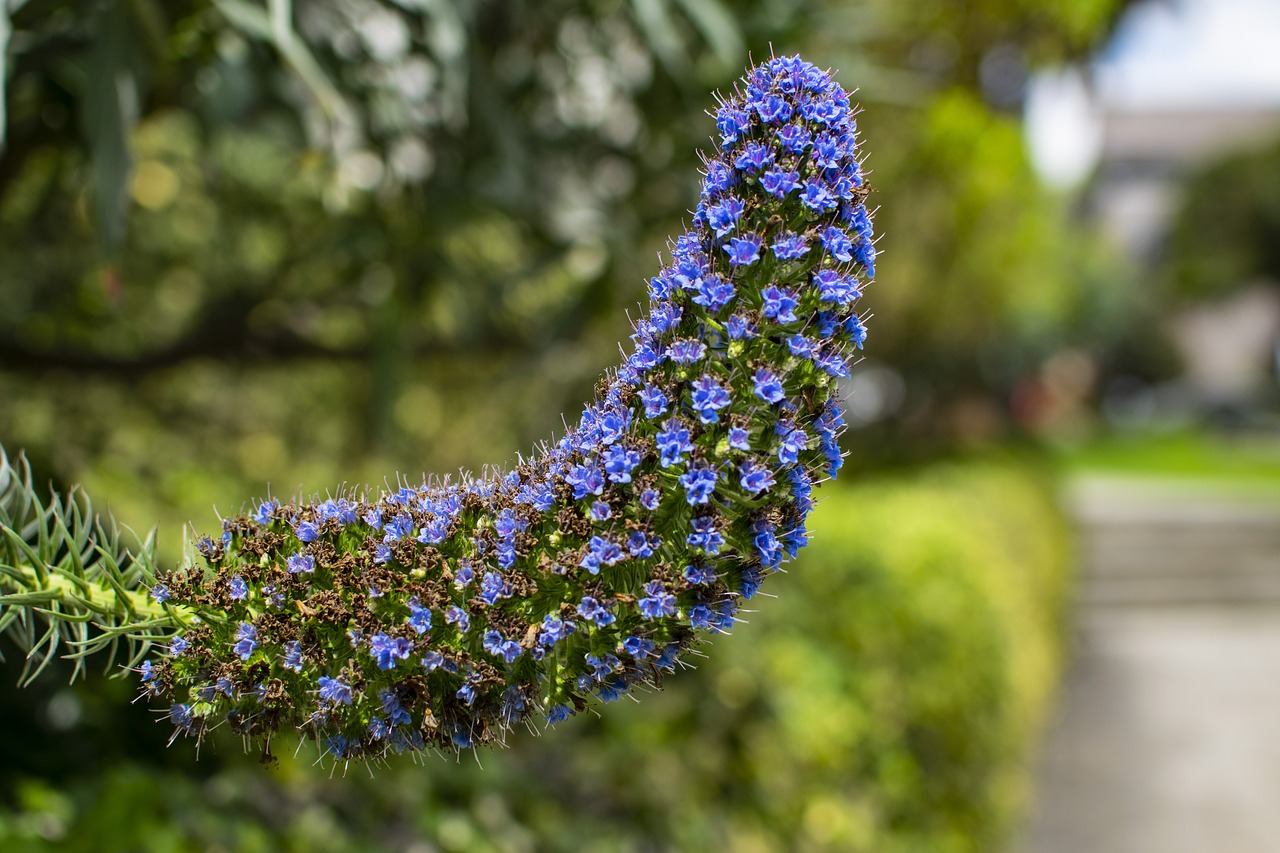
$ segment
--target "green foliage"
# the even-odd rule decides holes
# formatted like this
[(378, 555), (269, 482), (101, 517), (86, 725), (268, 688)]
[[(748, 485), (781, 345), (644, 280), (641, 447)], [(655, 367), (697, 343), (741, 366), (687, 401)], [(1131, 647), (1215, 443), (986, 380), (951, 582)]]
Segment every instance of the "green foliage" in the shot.
[[(479, 754), (479, 760), (392, 767), (336, 780), (298, 760), (265, 770), (235, 756), (239, 745), (224, 733), (205, 744), (199, 767), (208, 777), (155, 769), (146, 759), (76, 757), (76, 777), (60, 785), (56, 763), (18, 764), (0, 747), (12, 780), (0, 818), (0, 843), (7, 850), (405, 850), (427, 845), (444, 850), (690, 850), (977, 851), (997, 849), (1024, 801), (1028, 751), (1055, 682), (1066, 567), (1065, 527), (1040, 476), (1001, 466), (967, 466), (934, 471), (910, 480), (832, 488), (813, 516), (814, 541), (786, 576), (772, 580), (772, 599), (731, 636), (721, 638), (698, 670), (677, 674), (661, 693), (611, 706), (598, 720), (579, 719), (542, 738), (516, 738), (510, 750)], [(168, 735), (163, 725), (154, 730), (157, 744)]]
[[(128, 28), (149, 63), (129, 148), (128, 225), (113, 264), (102, 264), (93, 193), (97, 159), (80, 135), (81, 67), (96, 26), (32, 0), (13, 19), (24, 46), (9, 65), (10, 140), (0, 159), (0, 441), (27, 448), (38, 469), (111, 497), (117, 516), (139, 525), (160, 524), (161, 565), (176, 559), (177, 530), (215, 505), (232, 512), (248, 497), (380, 480), (389, 471), (453, 470), (507, 460), (560, 428), (560, 413), (577, 409), (629, 330), (617, 309), (637, 302), (662, 241), (695, 202), (696, 149), (709, 135), (704, 91), (728, 83), (744, 52), (797, 44), (861, 85), (863, 135), (877, 153), (869, 163), (884, 230), (879, 286), (870, 288), (871, 356), (906, 376), (908, 403), (857, 462), (870, 465), (904, 443), (933, 449), (950, 428), (947, 408), (957, 400), (1000, 397), (1057, 346), (1090, 344), (1127, 315), (1114, 276), (1053, 198), (1035, 187), (1014, 123), (979, 98), (981, 57), (1002, 45), (1027, 43), (1032, 58), (1079, 52), (1105, 29), (1113, 3), (1037, 5), (1018, 0), (965, 4), (696, 2), (393, 3), (328, 0), (293, 4), (299, 30), (321, 10), (337, 11), (303, 39), (366, 133), (340, 151), (324, 133), (318, 102), (262, 32), (225, 10), (285, 8), (290, 4), (169, 2)], [(386, 24), (384, 12), (409, 28), (407, 52), (381, 63), (364, 34)], [(398, 87), (425, 67), (432, 68), (423, 115)], [(133, 15), (155, 2), (101, 3)], [(410, 181), (397, 155), (427, 168)]]
[(59, 655), (74, 660), (73, 678), (82, 671), (85, 657), (106, 649), (108, 664), (136, 664), (144, 657), (152, 642), (172, 633), (176, 620), (149, 600), (142, 584), (154, 578), (153, 544), (150, 539), (125, 546), (126, 537), (111, 518), (96, 516), (87, 495), (75, 489), (65, 496), (53, 493), (46, 503), (40, 500), (28, 463), (20, 456), (15, 467), (0, 447), (0, 636), (8, 636), (27, 657), (21, 679), (30, 683)]
[(877, 311), (870, 350), (875, 358), (904, 373), (918, 397), (932, 397), (933, 418), (926, 428), (945, 430), (948, 404), (988, 392), (1006, 392), (1019, 378), (1034, 374), (1049, 356), (1065, 347), (1096, 348), (1120, 337), (1133, 304), (1123, 275), (1035, 176), (1027, 157), (1018, 123), (1013, 118), (993, 112), (971, 93), (955, 87), (932, 100), (924, 110), (888, 114), (892, 135), (907, 140), (907, 145), (876, 147), (873, 176), (879, 186), (894, 188), (883, 196), (878, 223), (886, 237), (878, 244), (884, 253), (879, 285), (870, 289)]
[(1166, 294), (1181, 303), (1208, 301), (1261, 281), (1280, 283), (1280, 142), (1265, 147), (1228, 156), (1201, 169), (1188, 180), (1168, 240), (1162, 271)]

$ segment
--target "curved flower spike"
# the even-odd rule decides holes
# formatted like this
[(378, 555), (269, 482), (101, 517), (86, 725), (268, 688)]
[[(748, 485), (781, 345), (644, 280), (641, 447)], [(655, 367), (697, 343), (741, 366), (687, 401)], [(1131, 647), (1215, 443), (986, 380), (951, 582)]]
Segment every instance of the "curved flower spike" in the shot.
[(854, 307), (875, 260), (850, 98), (826, 73), (794, 56), (754, 67), (715, 113), (720, 146), (705, 162), (705, 180), (691, 229), (673, 242), (670, 262), (649, 283), (649, 313), (635, 328), (633, 353), (601, 383), (598, 398), (559, 442), (507, 473), (295, 505), (265, 501), (251, 515), (225, 521), (221, 538), (200, 541), (204, 567), (191, 566), (159, 578), (150, 595), (187, 621), (164, 655), (137, 666), (145, 692), (165, 702), (177, 732), (197, 737), (223, 722), (240, 735), (266, 742), (279, 731), (299, 729), (337, 758), (374, 758), (402, 750), (455, 749), (498, 740), (517, 722), (558, 722), (586, 707), (592, 696), (611, 702), (639, 683), (658, 685), (683, 652), (705, 635), (730, 631), (738, 606), (805, 543), (812, 487), (838, 470), (843, 419), (832, 389), (866, 334)]

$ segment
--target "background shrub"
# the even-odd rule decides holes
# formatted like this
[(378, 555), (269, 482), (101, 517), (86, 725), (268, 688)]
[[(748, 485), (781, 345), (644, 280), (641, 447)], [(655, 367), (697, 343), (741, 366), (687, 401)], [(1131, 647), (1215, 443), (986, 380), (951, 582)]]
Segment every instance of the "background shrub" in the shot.
[[(161, 750), (167, 726), (139, 727), (149, 710), (128, 704), (129, 684), (92, 681), (75, 695), (48, 688), (3, 696), (6, 731), (59, 732), (0, 742), (7, 805), (0, 814), (0, 845), (7, 851), (58, 850), (710, 850), (966, 851), (998, 849), (1025, 798), (1027, 755), (1056, 679), (1060, 620), (1068, 562), (1065, 529), (1045, 477), (1011, 465), (971, 464), (933, 469), (908, 478), (829, 487), (813, 519), (814, 541), (744, 624), (709, 648), (706, 660), (639, 704), (623, 701), (540, 738), (518, 737), (507, 751), (477, 753), (478, 761), (393, 764), (370, 779), (354, 767), (342, 780), (300, 758), (261, 770), (225, 732), (214, 737), (196, 763), (188, 743)], [(91, 732), (120, 732), (114, 741)]]

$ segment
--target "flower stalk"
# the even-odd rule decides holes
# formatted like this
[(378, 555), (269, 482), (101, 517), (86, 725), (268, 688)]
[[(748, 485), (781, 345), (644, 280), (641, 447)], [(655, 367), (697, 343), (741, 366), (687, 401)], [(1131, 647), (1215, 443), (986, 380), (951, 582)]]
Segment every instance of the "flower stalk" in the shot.
[[(122, 552), (101, 526), (88, 531), (78, 502), (69, 500), (48, 528), (9, 538), (2, 621), (45, 619), (55, 639), (69, 629), (76, 656), (125, 639), (145, 694), (164, 703), (176, 733), (200, 738), (219, 725), (265, 745), (280, 733), (298, 731), (336, 759), (379, 759), (393, 752), (460, 749), (503, 740), (512, 726), (554, 724), (599, 701), (610, 702), (639, 687), (658, 686), (691, 646), (734, 627), (739, 606), (804, 546), (813, 488), (840, 470), (843, 421), (835, 388), (867, 334), (855, 306), (876, 260), (852, 106), (830, 74), (792, 56), (753, 67), (715, 113), (719, 144), (705, 160), (703, 188), (690, 228), (670, 245), (670, 260), (649, 283), (649, 304), (623, 365), (605, 375), (575, 428), (509, 472), (424, 482), (381, 492), (352, 492), (309, 503), (262, 502), (248, 515), (231, 518), (177, 570), (156, 575), (149, 545)], [(66, 543), (65, 556), (49, 553), (47, 539)]]

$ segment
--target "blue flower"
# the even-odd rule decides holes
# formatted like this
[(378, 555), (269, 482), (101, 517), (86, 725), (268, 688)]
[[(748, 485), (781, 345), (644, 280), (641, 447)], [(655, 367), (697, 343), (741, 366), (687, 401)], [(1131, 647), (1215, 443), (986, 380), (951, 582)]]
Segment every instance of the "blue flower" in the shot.
[(499, 649), (499, 654), (507, 664), (512, 663), (523, 654), (523, 649), (520, 644), (513, 640), (507, 640), (503, 641)]
[(183, 703), (174, 703), (169, 710), (168, 719), (178, 728), (190, 731), (195, 729), (196, 719), (193, 714), (191, 706)]
[(827, 132), (823, 132), (817, 136), (813, 143), (813, 150), (811, 154), (811, 162), (820, 169), (827, 169), (839, 167), (841, 159), (845, 156), (845, 149), (836, 139)]
[(866, 275), (870, 278), (875, 278), (875, 265), (876, 251), (870, 239), (860, 239), (855, 250), (857, 258), (864, 268)]
[(297, 526), (296, 534), (299, 540), (305, 543), (309, 543), (315, 541), (319, 536), (319, 530), (316, 524), (310, 521), (303, 521)]
[(847, 262), (853, 259), (853, 248), (848, 236), (845, 232), (835, 226), (829, 226), (820, 233), (820, 238), (827, 251), (834, 257), (841, 261)]
[(726, 322), (726, 332), (731, 340), (749, 339), (755, 336), (757, 332), (753, 323), (747, 318), (737, 314), (730, 316)]
[(861, 296), (861, 292), (856, 281), (850, 277), (842, 275), (837, 271), (829, 269), (823, 269), (814, 274), (812, 282), (817, 289), (821, 300), (844, 307)]
[(734, 166), (738, 169), (749, 174), (759, 172), (774, 162), (774, 154), (771, 148), (759, 142), (751, 141), (745, 144), (734, 162)]
[(158, 603), (162, 603), (171, 599), (173, 595), (167, 586), (161, 583), (157, 583), (151, 588), (150, 593), (151, 597)]
[(572, 707), (562, 704), (551, 706), (548, 712), (547, 717), (547, 724), (554, 725), (572, 716), (573, 712)]
[(380, 564), (384, 564), (391, 561), (393, 555), (390, 546), (384, 543), (379, 543), (375, 548), (374, 562)]
[(800, 195), (801, 202), (808, 208), (819, 213), (833, 209), (838, 206), (838, 201), (833, 195), (828, 186), (823, 181), (813, 178), (809, 178), (804, 183)]
[(581, 500), (590, 495), (602, 495), (605, 483), (605, 478), (600, 469), (593, 465), (577, 465), (565, 477), (565, 481), (574, 489), (574, 500)]
[(705, 374), (692, 383), (691, 402), (693, 409), (697, 412), (702, 423), (706, 424), (717, 423), (719, 419), (718, 410), (722, 409), (729, 405), (731, 401), (730, 393), (710, 376)]
[(652, 511), (656, 510), (660, 504), (661, 496), (659, 492), (655, 489), (650, 488), (645, 490), (641, 493), (640, 500), (641, 506), (647, 510)]
[(797, 320), (794, 310), (799, 304), (796, 296), (792, 291), (770, 284), (762, 290), (763, 305), (762, 312), (764, 317), (775, 320), (779, 323), (791, 323)]
[(444, 664), (444, 658), (442, 654), (435, 650), (430, 650), (425, 653), (421, 659), (422, 666), (428, 671), (433, 671)]
[(470, 624), (470, 618), (468, 612), (455, 605), (449, 607), (445, 612), (445, 622), (456, 625), (459, 632), (465, 633), (469, 630)]
[(407, 602), (411, 613), (406, 622), (420, 635), (432, 629), (432, 617), (430, 609), (421, 605), (417, 597), (411, 597)]
[(697, 585), (710, 585), (714, 583), (717, 577), (716, 573), (712, 567), (708, 565), (689, 565), (684, 568), (683, 576), (690, 584)]
[(586, 665), (591, 667), (591, 677), (597, 681), (602, 681), (609, 678), (622, 664), (615, 654), (588, 654), (584, 658)]
[(707, 211), (707, 221), (714, 231), (717, 237), (723, 237), (735, 229), (745, 209), (742, 201), (733, 196), (726, 196), (720, 203), (710, 206)]
[(724, 538), (717, 529), (715, 516), (700, 516), (692, 519), (692, 527), (693, 531), (687, 538), (687, 544), (693, 547), (699, 548), (711, 556), (719, 553), (720, 548), (724, 543)]
[(486, 572), (481, 583), (480, 598), (488, 605), (495, 605), (499, 600), (512, 597), (513, 593), (513, 587), (503, 576), (494, 572)]
[(802, 523), (785, 533), (782, 539), (784, 548), (789, 558), (794, 559), (797, 555), (799, 550), (809, 543), (807, 531)]
[(370, 653), (381, 670), (390, 670), (395, 668), (398, 661), (407, 659), (412, 651), (413, 643), (407, 639), (398, 637), (393, 638), (383, 633), (377, 633), (370, 638)]
[(650, 314), (650, 323), (657, 332), (666, 332), (674, 330), (679, 324), (683, 315), (682, 308), (668, 302), (662, 302), (652, 306)]
[(313, 573), (315, 570), (315, 560), (313, 556), (304, 554), (296, 554), (290, 556), (287, 560), (287, 565), (289, 573), (293, 574), (302, 573)]
[(650, 384), (646, 384), (644, 388), (640, 391), (638, 396), (645, 409), (646, 417), (651, 419), (656, 418), (665, 413), (668, 409), (669, 399), (662, 390)]
[(753, 543), (763, 566), (767, 568), (776, 568), (780, 565), (783, 555), (781, 544), (775, 535), (773, 526), (763, 522), (758, 522), (753, 526), (754, 536)]
[(609, 519), (613, 513), (608, 503), (601, 501), (596, 501), (591, 506), (589, 513), (592, 520), (597, 522), (601, 522)]
[(284, 606), (286, 599), (284, 595), (278, 591), (276, 584), (272, 583), (265, 585), (262, 589), (262, 594), (269, 602), (273, 607), (280, 608)]
[(704, 605), (697, 605), (689, 610), (689, 615), (691, 626), (696, 630), (709, 630), (716, 627), (715, 615), (714, 612)]
[(601, 627), (606, 627), (616, 621), (616, 616), (594, 598), (590, 596), (584, 596), (578, 606), (577, 611), (581, 617)]
[(716, 485), (718, 477), (716, 470), (704, 466), (692, 468), (680, 477), (680, 483), (685, 488), (687, 502), (691, 505), (706, 504)]
[(201, 538), (197, 543), (196, 547), (200, 554), (207, 560), (214, 561), (218, 555), (217, 549), (212, 539), (206, 536)]
[(762, 240), (757, 234), (748, 234), (744, 236), (732, 238), (724, 248), (729, 255), (729, 261), (732, 266), (738, 267), (752, 264), (759, 259)]
[(776, 124), (785, 121), (791, 117), (793, 109), (789, 102), (773, 94), (770, 94), (754, 105), (762, 121), (769, 124)]
[(348, 705), (352, 704), (353, 696), (352, 688), (344, 681), (326, 676), (321, 676), (318, 680), (319, 689), (318, 694), (319, 699), (324, 702), (334, 704)]
[(285, 643), (283, 659), (281, 664), (283, 668), (291, 670), (296, 673), (301, 673), (303, 666), (301, 643), (295, 639)]
[(411, 715), (404, 709), (399, 698), (393, 691), (385, 689), (379, 693), (384, 713), (388, 714), (388, 720), (391, 725), (401, 725), (410, 723), (412, 719)]
[(801, 124), (788, 124), (779, 131), (778, 138), (785, 151), (796, 154), (802, 154), (811, 144), (812, 136)]
[(634, 531), (627, 537), (626, 548), (634, 559), (647, 559), (652, 556), (655, 550), (660, 544), (661, 540), (656, 536), (647, 534), (642, 531)]
[(841, 354), (834, 352), (828, 352), (818, 356), (815, 362), (818, 367), (830, 376), (837, 378), (846, 378), (850, 376), (846, 358)]
[(814, 350), (813, 342), (803, 335), (798, 333), (787, 338), (786, 341), (789, 351), (794, 355), (801, 358), (811, 358), (813, 354)]
[(718, 607), (715, 618), (715, 629), (720, 632), (726, 634), (730, 632), (735, 621), (734, 613), (736, 605), (730, 601), (722, 601)]
[(753, 379), (755, 396), (771, 404), (781, 401), (785, 396), (785, 389), (780, 379), (770, 369), (762, 367), (757, 370)]
[(707, 163), (706, 176), (704, 182), (704, 191), (709, 195), (713, 195), (727, 191), (734, 183), (734, 172), (721, 162), (713, 160)]
[(228, 583), (229, 593), (231, 600), (244, 600), (248, 594), (248, 587), (246, 583), (240, 575), (235, 575)]
[(579, 565), (593, 575), (598, 574), (600, 566), (614, 566), (623, 559), (625, 555), (620, 545), (605, 537), (593, 536), (588, 545), (588, 552)]
[(660, 274), (651, 278), (649, 282), (649, 293), (651, 301), (658, 302), (670, 299), (675, 288), (675, 285), (669, 274), (669, 270), (664, 270)]
[(784, 464), (795, 464), (798, 459), (798, 454), (807, 447), (807, 437), (803, 431), (798, 428), (784, 424), (779, 424), (777, 428), (781, 438), (777, 452), (778, 460)]
[(851, 336), (852, 341), (858, 349), (862, 349), (867, 336), (867, 329), (860, 318), (855, 316), (850, 318), (846, 325), (846, 330)]
[(499, 514), (494, 523), (495, 532), (504, 539), (511, 539), (517, 534), (525, 531), (528, 527), (528, 523), (517, 516), (512, 509), (504, 509)]
[(727, 150), (730, 145), (737, 140), (742, 133), (749, 129), (751, 119), (749, 115), (736, 107), (725, 103), (717, 112), (717, 128), (721, 135), (721, 147)]
[(654, 653), (655, 645), (653, 641), (645, 638), (641, 638), (633, 635), (627, 637), (622, 644), (623, 650), (629, 655), (637, 659), (646, 657)]
[(543, 646), (551, 647), (574, 632), (575, 628), (573, 624), (548, 614), (544, 618), (538, 636), (538, 643)]
[(785, 199), (788, 194), (800, 186), (798, 173), (775, 167), (765, 173), (761, 180), (761, 185), (766, 192), (780, 199)]
[(256, 638), (257, 634), (255, 626), (247, 622), (240, 622), (235, 637), (234, 652), (243, 660), (248, 660), (258, 645)]
[(717, 275), (709, 275), (701, 279), (692, 299), (693, 303), (705, 306), (710, 312), (717, 313), (732, 301), (736, 293), (734, 286), (729, 280)]
[(730, 447), (737, 450), (750, 452), (751, 448), (749, 441), (749, 435), (746, 429), (739, 427), (731, 427), (728, 442)]
[(600, 440), (603, 445), (611, 445), (626, 435), (631, 425), (632, 413), (630, 409), (613, 409), (603, 413), (599, 420)]
[(263, 502), (257, 509), (254, 514), (254, 518), (260, 525), (269, 525), (273, 519), (275, 511), (280, 507), (279, 501), (272, 499)]
[(415, 525), (411, 516), (402, 512), (384, 527), (384, 542), (391, 543), (412, 537), (415, 529)]
[[(660, 466), (666, 468), (681, 462), (684, 454), (692, 451), (693, 445), (690, 439), (690, 431), (673, 418), (668, 420), (663, 430), (656, 437), (656, 445), (660, 455)], [(656, 509), (656, 506), (647, 508)]]
[(774, 256), (781, 260), (790, 260), (804, 257), (808, 251), (808, 245), (804, 235), (784, 232), (774, 242), (771, 246)]
[(435, 517), (423, 525), (422, 530), (417, 539), (420, 543), (433, 545), (442, 543), (447, 537), (450, 523), (446, 517)]
[(672, 362), (679, 363), (696, 363), (705, 357), (707, 347), (702, 341), (694, 339), (676, 339), (668, 348), (667, 353)]
[(753, 495), (757, 495), (771, 487), (775, 481), (773, 473), (766, 467), (760, 466), (748, 460), (739, 467), (740, 481), (742, 488)]
[(649, 620), (674, 616), (676, 611), (676, 600), (674, 595), (666, 591), (660, 582), (652, 581), (644, 585), (645, 597), (640, 599), (637, 604), (642, 617)]

